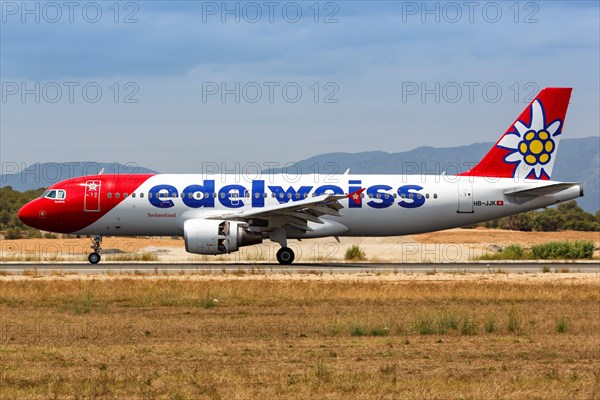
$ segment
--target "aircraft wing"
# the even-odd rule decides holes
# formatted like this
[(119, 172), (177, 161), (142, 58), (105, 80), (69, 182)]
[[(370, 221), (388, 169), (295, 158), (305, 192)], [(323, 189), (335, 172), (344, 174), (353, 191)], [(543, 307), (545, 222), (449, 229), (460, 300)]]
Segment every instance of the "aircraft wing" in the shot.
[(536, 197), (556, 193), (572, 187), (578, 185), (578, 183), (554, 183), (546, 185), (537, 187), (518, 187), (505, 190), (504, 194), (509, 196), (528, 197)]
[(270, 206), (257, 210), (250, 210), (238, 212), (233, 212), (208, 216), (209, 219), (240, 220), (246, 221), (255, 220), (269, 220), (269, 228), (275, 229), (287, 225), (306, 231), (312, 230), (308, 225), (309, 221), (323, 225), (324, 221), (320, 217), (325, 215), (330, 216), (343, 216), (339, 212), (343, 207), (338, 201), (345, 198), (357, 199), (365, 189), (362, 189), (349, 195), (343, 194), (339, 195), (327, 194), (308, 198), (298, 201), (290, 201), (286, 203)]

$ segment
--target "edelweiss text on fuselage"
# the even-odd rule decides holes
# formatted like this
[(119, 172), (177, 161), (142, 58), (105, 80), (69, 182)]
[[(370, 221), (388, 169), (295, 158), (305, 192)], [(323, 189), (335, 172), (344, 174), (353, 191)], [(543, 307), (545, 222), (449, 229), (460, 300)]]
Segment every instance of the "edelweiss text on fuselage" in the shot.
[[(188, 208), (214, 208), (217, 200), (224, 208), (243, 208), (248, 203), (254, 208), (265, 207), (266, 188), (280, 204), (302, 200), (312, 196), (319, 196), (325, 194), (333, 194), (337, 195), (356, 192), (362, 188), (360, 180), (349, 180), (347, 192), (341, 186), (329, 184), (318, 186), (290, 186), (286, 189), (277, 185), (266, 185), (264, 180), (252, 180), (250, 191), (246, 186), (238, 184), (231, 184), (223, 186), (216, 192), (215, 180), (209, 179), (201, 183), (188, 185), (181, 192), (174, 185), (162, 184), (153, 186), (149, 191), (148, 200), (153, 206), (163, 209), (176, 206), (174, 200), (180, 199)], [(418, 185), (404, 185), (397, 188), (383, 184), (378, 184), (366, 188), (366, 194), (369, 199), (365, 204), (372, 208), (384, 208), (391, 207), (395, 203), (404, 208), (419, 208), (425, 203), (425, 196), (418, 192), (424, 189)], [(361, 198), (359, 202), (349, 202), (349, 208), (363, 208), (363, 202)]]

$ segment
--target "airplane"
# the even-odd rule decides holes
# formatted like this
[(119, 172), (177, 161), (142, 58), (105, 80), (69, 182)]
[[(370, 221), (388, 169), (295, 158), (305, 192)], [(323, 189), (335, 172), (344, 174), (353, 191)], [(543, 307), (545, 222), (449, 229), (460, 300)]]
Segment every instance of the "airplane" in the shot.
[(291, 182), (286, 175), (273, 174), (252, 177), (239, 174), (102, 174), (73, 178), (54, 184), (39, 197), (23, 206), (17, 214), (23, 223), (40, 230), (91, 237), (93, 251), (87, 259), (93, 264), (100, 262), (102, 236), (183, 236), (187, 252), (210, 255), (227, 254), (268, 239), (281, 245), (276, 256), (280, 264), (291, 264), (296, 256), (286, 241), (293, 239), (352, 236), (401, 236), (464, 226), (549, 206), (583, 196), (583, 189), (578, 183), (550, 181), (572, 88), (545, 88), (531, 102), (477, 165), (468, 171), (452, 175), (358, 175), (349, 173), (332, 175), (312, 174), (300, 175)]

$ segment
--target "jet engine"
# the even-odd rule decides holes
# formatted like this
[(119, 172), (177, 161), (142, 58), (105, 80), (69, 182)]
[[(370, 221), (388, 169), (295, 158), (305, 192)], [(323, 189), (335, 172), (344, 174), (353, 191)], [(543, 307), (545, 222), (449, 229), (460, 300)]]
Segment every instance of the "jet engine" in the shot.
[(246, 223), (235, 221), (231, 221), (200, 219), (191, 219), (184, 222), (184, 238), (186, 251), (191, 253), (200, 254), (214, 255), (234, 252), (239, 250), (239, 247), (258, 244), (262, 243), (262, 234), (259, 232), (251, 231)]

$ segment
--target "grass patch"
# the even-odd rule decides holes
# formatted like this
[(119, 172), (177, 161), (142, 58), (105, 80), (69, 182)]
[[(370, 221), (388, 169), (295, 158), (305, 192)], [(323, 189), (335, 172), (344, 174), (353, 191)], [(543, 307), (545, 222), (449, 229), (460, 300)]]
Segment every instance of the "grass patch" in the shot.
[(389, 333), (389, 328), (387, 327), (373, 327), (370, 332), (371, 336), (387, 336)]
[(565, 333), (568, 329), (569, 324), (567, 318), (563, 316), (559, 317), (556, 323), (556, 332), (559, 333)]
[(496, 330), (496, 320), (495, 316), (489, 316), (484, 326), (485, 332), (488, 333), (494, 333)]
[(517, 312), (515, 308), (511, 308), (508, 313), (507, 328), (508, 332), (515, 333), (519, 332), (520, 326), (520, 317)]
[(346, 261), (362, 261), (366, 260), (366, 255), (365, 251), (361, 249), (358, 245), (353, 245), (347, 249), (345, 253), (344, 258)]
[(512, 244), (497, 252), (491, 253), (486, 253), (479, 257), (480, 260), (517, 260), (528, 259), (528, 254), (524, 248), (519, 244)]
[(427, 335), (436, 333), (434, 318), (429, 315), (419, 315), (413, 323), (414, 330), (421, 335)]
[(464, 335), (472, 336), (477, 334), (477, 330), (478, 330), (477, 324), (474, 319), (474, 318), (466, 316), (463, 319), (461, 329), (461, 334)]
[(219, 300), (217, 296), (209, 295), (199, 298), (194, 302), (194, 306), (203, 308), (208, 309), (213, 308), (217, 306), (219, 302)]
[(350, 335), (352, 336), (359, 337), (366, 336), (367, 334), (367, 332), (365, 328), (359, 325), (352, 325), (350, 328)]

